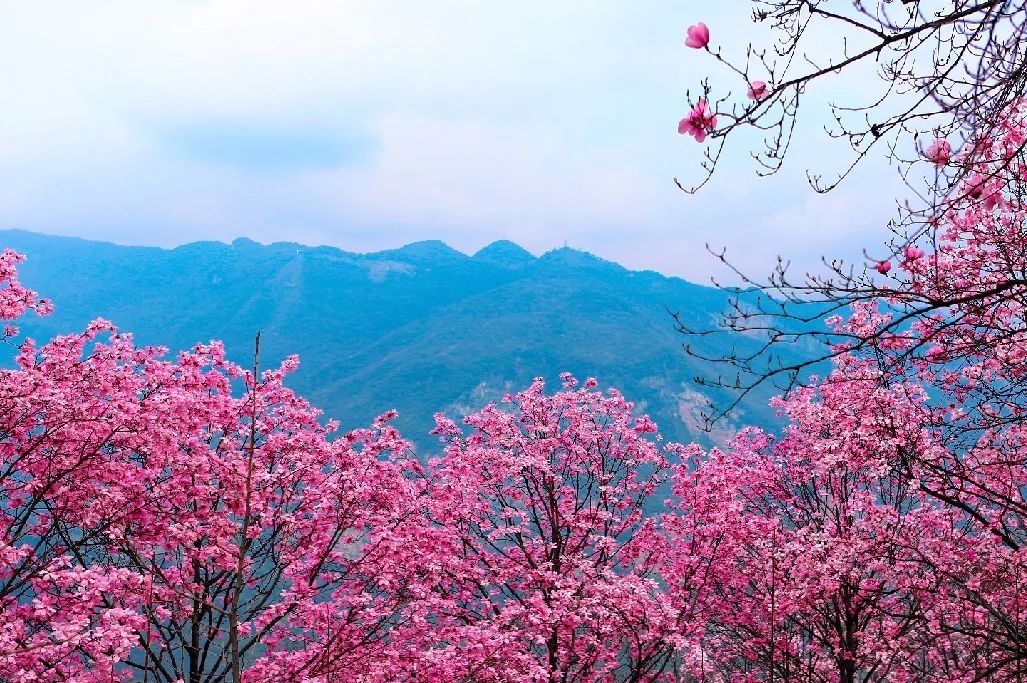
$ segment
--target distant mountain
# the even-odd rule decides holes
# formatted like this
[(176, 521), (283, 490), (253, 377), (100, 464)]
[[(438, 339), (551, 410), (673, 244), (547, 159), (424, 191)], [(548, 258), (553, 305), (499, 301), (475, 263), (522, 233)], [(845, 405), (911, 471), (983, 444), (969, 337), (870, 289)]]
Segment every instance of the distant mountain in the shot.
[[(286, 355), (298, 352), (302, 362), (290, 385), (348, 428), (360, 427), (389, 408), (399, 409), (398, 427), (425, 452), (435, 447), (429, 432), (436, 410), (454, 415), (475, 409), (544, 375), (555, 389), (561, 371), (598, 378), (602, 387), (615, 386), (657, 421), (667, 439), (708, 441), (694, 426), (701, 397), (691, 380), (705, 370), (683, 352), (668, 307), (693, 324), (709, 324), (725, 304), (725, 293), (652, 272), (634, 272), (584, 252), (563, 248), (536, 257), (512, 242), (498, 241), (469, 257), (438, 241), (417, 242), (399, 249), (367, 254), (289, 243), (262, 245), (250, 240), (192, 243), (173, 249), (132, 247), (18, 231), (0, 231), (0, 247), (8, 246), (29, 256), (21, 271), (25, 284), (53, 299), (57, 311), (50, 317), (25, 322), (22, 330), (38, 339), (79, 329), (96, 316), (110, 319), (141, 343), (165, 345), (176, 351), (203, 340), (222, 339), (234, 360), (249, 363), (255, 331), (261, 330), (264, 365), (275, 364)], [(748, 399), (733, 416), (732, 423), (773, 424), (774, 418), (764, 391)], [(743, 348), (760, 340), (740, 337), (736, 343)]]

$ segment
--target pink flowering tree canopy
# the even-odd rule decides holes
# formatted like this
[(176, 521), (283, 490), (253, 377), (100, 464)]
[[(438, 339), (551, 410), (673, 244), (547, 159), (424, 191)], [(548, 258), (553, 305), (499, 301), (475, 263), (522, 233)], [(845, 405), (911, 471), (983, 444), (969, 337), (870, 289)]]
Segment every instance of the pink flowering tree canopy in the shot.
[(471, 432), (465, 435), (455, 422), (439, 415), (436, 432), (445, 442), (445, 455), (431, 462), (433, 517), (454, 543), (453, 607), (466, 623), (460, 657), (476, 680), (492, 680), (481, 673), (503, 663), (511, 680), (659, 681), (672, 664), (675, 613), (663, 601), (657, 569), (659, 534), (654, 520), (643, 515), (646, 503), (668, 474), (668, 460), (679, 448), (653, 439), (657, 427), (647, 418), (634, 415), (630, 404), (616, 391), (598, 392), (592, 379), (579, 386), (573, 377), (564, 375), (565, 390), (546, 396), (542, 380), (506, 400), (512, 410), (491, 406), (464, 419)]

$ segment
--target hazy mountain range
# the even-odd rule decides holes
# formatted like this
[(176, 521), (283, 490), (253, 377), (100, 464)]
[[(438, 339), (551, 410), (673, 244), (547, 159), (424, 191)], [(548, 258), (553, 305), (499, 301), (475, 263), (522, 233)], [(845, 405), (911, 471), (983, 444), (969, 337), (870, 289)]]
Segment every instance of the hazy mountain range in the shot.
[[(167, 345), (175, 352), (201, 340), (223, 339), (231, 358), (249, 364), (255, 331), (261, 331), (263, 364), (275, 364), (288, 353), (299, 353), (302, 365), (289, 384), (348, 429), (363, 425), (389, 408), (399, 409), (398, 427), (424, 451), (435, 443), (428, 434), (435, 411), (458, 415), (528, 385), (534, 376), (545, 376), (556, 388), (560, 371), (598, 378), (601, 387), (615, 386), (655, 419), (668, 440), (708, 440), (695, 427), (700, 398), (692, 379), (707, 370), (685, 354), (668, 309), (677, 310), (690, 323), (710, 323), (725, 304), (724, 292), (648, 271), (636, 272), (578, 250), (563, 248), (536, 257), (511, 242), (497, 241), (470, 257), (436, 241), (417, 242), (399, 249), (366, 254), (288, 243), (264, 245), (248, 240), (191, 243), (174, 249), (133, 247), (12, 230), (0, 232), (0, 247), (11, 247), (29, 257), (21, 270), (24, 283), (55, 301), (55, 314), (23, 323), (23, 332), (39, 339), (81, 329), (91, 318), (104, 317), (133, 333), (138, 343)], [(747, 400), (723, 428), (745, 423), (768, 424), (774, 420), (764, 391)], [(759, 340), (740, 337), (735, 342), (742, 348)]]

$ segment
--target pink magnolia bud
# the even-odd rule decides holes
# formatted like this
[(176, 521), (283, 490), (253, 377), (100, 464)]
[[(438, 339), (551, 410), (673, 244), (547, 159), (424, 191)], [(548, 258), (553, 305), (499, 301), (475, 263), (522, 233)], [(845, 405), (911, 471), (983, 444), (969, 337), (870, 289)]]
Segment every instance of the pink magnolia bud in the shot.
[(708, 45), (710, 38), (709, 28), (701, 21), (694, 25), (689, 27), (687, 31), (687, 38), (685, 42), (686, 46), (696, 49), (703, 49)]
[(759, 101), (765, 99), (768, 93), (768, 86), (766, 82), (759, 80), (751, 82), (748, 90), (747, 95), (750, 100)]
[(952, 150), (949, 142), (943, 139), (936, 139), (929, 147), (926, 154), (927, 159), (937, 166), (943, 166), (948, 164), (951, 158), (951, 154)]
[(892, 266), (890, 260), (886, 260), (878, 263), (875, 267), (876, 270), (883, 275), (886, 275), (890, 270)]
[(924, 256), (924, 251), (911, 245), (905, 248), (904, 253), (906, 260), (913, 261), (919, 259)]

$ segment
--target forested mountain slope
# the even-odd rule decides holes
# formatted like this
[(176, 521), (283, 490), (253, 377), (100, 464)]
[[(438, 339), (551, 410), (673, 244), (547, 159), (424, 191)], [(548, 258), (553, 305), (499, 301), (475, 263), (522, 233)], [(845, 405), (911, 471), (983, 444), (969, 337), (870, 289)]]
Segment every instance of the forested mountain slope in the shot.
[[(0, 243), (28, 255), (22, 269), (24, 283), (54, 300), (56, 312), (25, 327), (24, 332), (40, 339), (81, 328), (92, 318), (103, 317), (134, 333), (138, 342), (165, 345), (175, 352), (202, 340), (223, 339), (232, 358), (248, 363), (256, 330), (262, 333), (262, 363), (272, 365), (291, 352), (300, 354), (301, 366), (289, 383), (346, 428), (358, 427), (389, 408), (399, 409), (398, 427), (424, 451), (435, 444), (429, 434), (436, 410), (454, 414), (474, 409), (543, 375), (554, 384), (562, 371), (598, 378), (602, 387), (615, 386), (657, 421), (665, 438), (679, 440), (708, 439), (695, 428), (699, 397), (691, 379), (707, 370), (685, 354), (667, 308), (680, 311), (684, 320), (698, 324), (711, 322), (724, 305), (725, 293), (652, 272), (634, 272), (581, 251), (563, 248), (536, 257), (511, 242), (499, 241), (468, 257), (440, 242), (419, 242), (398, 249), (367, 254), (288, 243), (261, 245), (249, 240), (192, 243), (173, 249), (125, 246), (11, 230), (0, 232)], [(746, 423), (766, 424), (773, 421), (766, 391), (749, 397), (725, 427)], [(759, 340), (740, 337), (733, 342), (742, 348)]]

